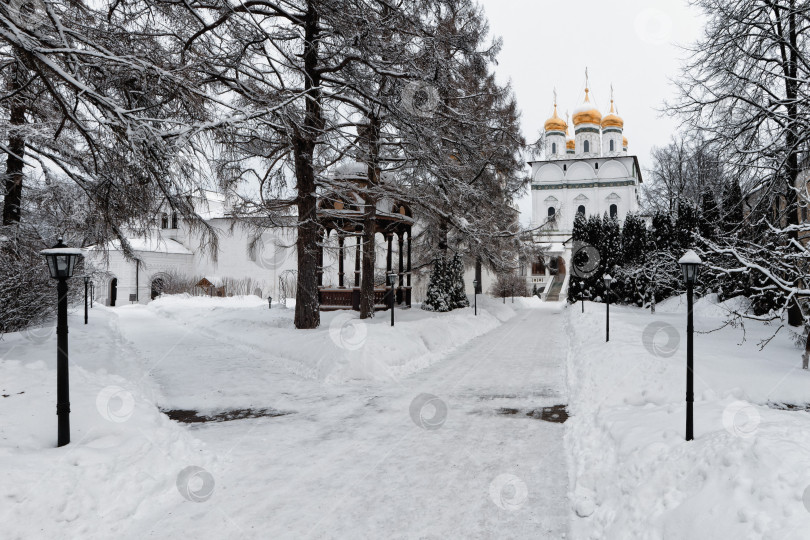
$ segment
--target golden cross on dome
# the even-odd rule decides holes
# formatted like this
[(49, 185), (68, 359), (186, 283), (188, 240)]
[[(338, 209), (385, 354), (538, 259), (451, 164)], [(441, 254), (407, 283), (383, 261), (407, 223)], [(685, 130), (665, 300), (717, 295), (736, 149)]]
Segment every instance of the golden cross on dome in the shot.
[(553, 88), (553, 93), (554, 105), (556, 108), (557, 102), (557, 96), (556, 87)]
[(585, 71), (586, 85), (585, 89), (587, 94), (588, 91), (589, 85), (588, 69), (586, 66)]

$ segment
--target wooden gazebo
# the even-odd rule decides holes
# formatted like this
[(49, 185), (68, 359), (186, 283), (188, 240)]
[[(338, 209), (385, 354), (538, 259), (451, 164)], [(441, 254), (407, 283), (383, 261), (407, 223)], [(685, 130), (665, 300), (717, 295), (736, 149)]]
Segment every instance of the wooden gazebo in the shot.
[[(347, 195), (332, 194), (318, 200), (317, 219), (323, 230), (323, 237), (319, 257), (318, 287), (320, 310), (360, 309), (361, 262), (363, 253), (362, 228), (364, 201), (358, 194), (352, 192)], [(395, 235), (399, 246), (398, 259), (397, 284), (393, 291), (390, 286), (375, 287), (375, 309), (387, 309), (389, 305), (389, 294), (394, 293), (396, 304), (411, 307), (411, 234), (413, 222), (412, 210), (406, 204), (388, 199), (377, 202), (376, 217), (374, 222), (375, 234), (380, 233), (385, 237), (387, 244), (386, 275), (393, 273), (393, 244)], [(338, 258), (338, 284), (336, 288), (323, 286), (324, 245), (333, 231), (337, 234)], [(366, 177), (366, 165), (362, 163), (350, 163), (336, 169), (335, 177), (357, 182), (364, 182)], [(344, 262), (346, 249), (352, 249), (345, 243), (351, 237), (355, 237), (355, 263), (353, 284), (347, 282)]]

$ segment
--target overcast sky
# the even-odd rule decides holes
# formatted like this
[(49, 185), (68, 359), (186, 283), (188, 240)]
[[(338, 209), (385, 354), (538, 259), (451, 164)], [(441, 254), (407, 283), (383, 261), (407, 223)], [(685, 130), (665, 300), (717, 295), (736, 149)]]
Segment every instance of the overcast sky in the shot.
[[(650, 149), (667, 143), (676, 128), (676, 121), (657, 112), (664, 100), (673, 96), (674, 89), (669, 80), (676, 76), (684, 53), (677, 45), (688, 45), (701, 35), (702, 19), (699, 12), (682, 0), (624, 0), (609, 2), (602, 0), (555, 1), (541, 0), (480, 0), (489, 19), (491, 33), (504, 39), (496, 72), (502, 82), (511, 80), (522, 115), (522, 129), (527, 141), (534, 142), (545, 121), (553, 112), (553, 90), (556, 86), (560, 116), (572, 111), (584, 100), (584, 72), (587, 65), (590, 78), (591, 99), (605, 115), (609, 111), (610, 87), (613, 83), (615, 103), (624, 122), (624, 134), (629, 140), (629, 153), (638, 155), (643, 170), (650, 165)], [(531, 206), (529, 193), (520, 201), (521, 223), (530, 221)]]

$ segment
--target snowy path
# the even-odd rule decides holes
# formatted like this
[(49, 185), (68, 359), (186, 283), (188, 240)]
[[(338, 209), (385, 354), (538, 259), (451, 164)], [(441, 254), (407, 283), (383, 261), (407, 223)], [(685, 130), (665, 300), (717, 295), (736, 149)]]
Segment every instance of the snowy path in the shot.
[[(136, 515), (129, 530), (141, 537), (358, 538), (565, 538), (568, 518), (568, 472), (563, 444), (563, 425), (526, 416), (531, 411), (566, 403), (564, 370), (566, 347), (561, 315), (551, 306), (518, 310), (515, 317), (494, 330), (467, 343), (444, 360), (399, 382), (329, 387), (289, 375), (280, 363), (269, 362), (245, 343), (236, 343), (214, 330), (192, 332), (181, 322), (145, 312), (132, 313), (137, 317), (152, 317), (152, 321), (139, 320), (138, 335), (123, 335), (134, 346), (162, 396), (158, 401), (162, 407), (203, 409), (219, 391), (231, 406), (264, 406), (295, 412), (286, 416), (196, 425), (189, 429), (206, 444), (206, 453), (216, 457), (208, 468), (216, 483), (214, 495), (204, 503), (183, 502), (159, 515)], [(414, 402), (423, 393), (439, 398), (411, 414)], [(172, 352), (159, 347), (173, 336), (186, 336)], [(171, 361), (177, 354), (193, 358), (195, 363)], [(436, 426), (419, 427), (420, 416), (428, 422), (435, 416)]]

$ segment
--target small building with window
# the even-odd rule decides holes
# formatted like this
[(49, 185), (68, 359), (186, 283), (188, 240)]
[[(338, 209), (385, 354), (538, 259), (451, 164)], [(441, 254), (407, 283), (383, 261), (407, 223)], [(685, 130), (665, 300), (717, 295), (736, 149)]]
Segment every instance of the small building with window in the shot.
[(571, 257), (573, 246), (571, 236), (576, 215), (606, 215), (622, 221), (629, 212), (639, 211), (638, 189), (642, 176), (637, 157), (628, 153), (628, 142), (624, 134), (624, 122), (616, 111), (612, 95), (608, 114), (603, 117), (598, 109), (591, 101), (586, 83), (584, 102), (572, 114), (574, 136), (571, 137), (568, 122), (558, 116), (556, 98), (553, 113), (544, 126), (544, 159), (531, 161), (532, 227), (536, 231), (534, 239), (544, 254), (539, 261), (528, 261), (528, 277), (530, 290), (536, 287), (545, 300), (563, 300), (567, 290)]

